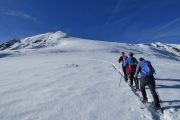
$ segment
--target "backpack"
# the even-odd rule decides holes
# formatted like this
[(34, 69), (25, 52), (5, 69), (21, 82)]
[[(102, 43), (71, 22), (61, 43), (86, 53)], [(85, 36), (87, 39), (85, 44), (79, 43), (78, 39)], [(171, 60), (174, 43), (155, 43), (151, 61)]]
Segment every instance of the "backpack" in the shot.
[(124, 64), (126, 61), (128, 57), (124, 55), (123, 57), (122, 55), (122, 63)]
[(137, 64), (133, 62), (129, 64), (129, 68), (134, 69), (136, 69)]
[(132, 73), (136, 71), (136, 65), (137, 67), (136, 59), (133, 57), (132, 57), (127, 60), (129, 60), (129, 64), (126, 71), (128, 72), (126, 73)]
[(156, 72), (155, 71), (150, 62), (148, 61), (143, 61), (141, 64), (141, 74), (144, 75), (152, 75)]
[(137, 64), (137, 60), (133, 57), (131, 57), (129, 61), (129, 67), (133, 69), (136, 69)]

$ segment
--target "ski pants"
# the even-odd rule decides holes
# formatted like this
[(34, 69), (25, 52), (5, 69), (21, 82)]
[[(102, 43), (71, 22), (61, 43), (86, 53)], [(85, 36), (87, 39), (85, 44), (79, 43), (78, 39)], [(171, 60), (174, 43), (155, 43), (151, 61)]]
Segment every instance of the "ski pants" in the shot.
[(145, 87), (147, 84), (149, 88), (153, 97), (154, 101), (155, 108), (156, 107), (160, 107), (160, 103), (159, 98), (155, 89), (155, 80), (153, 75), (151, 76), (147, 76), (141, 77), (140, 82), (140, 88), (143, 98), (143, 100), (147, 100), (147, 95), (146, 94)]
[(130, 72), (132, 73), (128, 73), (128, 77), (130, 81), (130, 85), (134, 86), (133, 85), (133, 81), (136, 83), (134, 80), (134, 78), (135, 72)]
[(127, 80), (127, 78), (126, 67), (123, 66), (123, 63), (122, 65), (122, 69), (124, 74), (124, 78), (126, 82)]

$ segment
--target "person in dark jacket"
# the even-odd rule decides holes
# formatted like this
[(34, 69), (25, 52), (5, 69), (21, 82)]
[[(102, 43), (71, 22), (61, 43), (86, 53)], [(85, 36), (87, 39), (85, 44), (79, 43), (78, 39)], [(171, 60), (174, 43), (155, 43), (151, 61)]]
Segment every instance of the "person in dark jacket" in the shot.
[(122, 52), (122, 55), (119, 59), (119, 63), (122, 63), (122, 69), (124, 74), (124, 78), (127, 83), (128, 78), (127, 80), (126, 69), (125, 63), (128, 57), (126, 56), (124, 52)]
[(129, 52), (129, 56), (127, 60), (126, 61), (124, 66), (126, 67), (126, 73), (128, 77), (129, 81), (130, 79), (130, 84), (129, 84), (132, 88), (133, 84), (133, 80), (134, 81), (136, 85), (136, 82), (134, 80), (134, 76), (136, 69), (136, 67), (138, 63), (137, 59), (134, 57), (132, 56), (135, 55), (131, 52)]
[(139, 61), (140, 61), (138, 65), (137, 64), (136, 74), (135, 72), (135, 76), (137, 79), (139, 72), (140, 74), (140, 90), (142, 94), (143, 98), (143, 101), (141, 102), (145, 103), (149, 100), (148, 99), (146, 94), (145, 87), (146, 86), (148, 85), (154, 100), (154, 105), (156, 110), (160, 109), (161, 107), (160, 108), (160, 103), (159, 98), (155, 89), (155, 80), (154, 76), (155, 70), (149, 61), (145, 60), (144, 58), (140, 58)]

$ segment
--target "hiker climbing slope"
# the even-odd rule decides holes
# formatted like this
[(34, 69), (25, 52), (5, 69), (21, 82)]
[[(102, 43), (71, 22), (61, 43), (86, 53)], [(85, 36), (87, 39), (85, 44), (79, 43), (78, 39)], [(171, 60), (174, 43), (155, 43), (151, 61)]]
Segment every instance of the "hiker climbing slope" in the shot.
[(138, 63), (137, 59), (134, 57), (132, 56), (135, 55), (131, 52), (129, 52), (129, 56), (125, 63), (126, 71), (126, 73), (130, 82), (129, 86), (130, 85), (132, 88), (133, 84), (134, 76), (136, 71), (136, 67)]
[(154, 75), (153, 75), (155, 72), (155, 70), (149, 61), (144, 60), (144, 58), (140, 58), (139, 61), (140, 61), (138, 65), (136, 70), (135, 77), (139, 76), (138, 75), (139, 72), (140, 74), (140, 89), (143, 97), (143, 101), (141, 102), (146, 103), (148, 101), (147, 94), (146, 96), (145, 86), (147, 86), (148, 85), (152, 95), (154, 99), (154, 104), (155, 110), (157, 110), (161, 109), (159, 98), (155, 89), (155, 82)]
[(122, 63), (122, 69), (124, 74), (124, 78), (127, 83), (128, 78), (127, 80), (126, 69), (125, 63), (128, 57), (126, 56), (124, 52), (122, 52), (122, 55), (119, 59), (119, 63)]

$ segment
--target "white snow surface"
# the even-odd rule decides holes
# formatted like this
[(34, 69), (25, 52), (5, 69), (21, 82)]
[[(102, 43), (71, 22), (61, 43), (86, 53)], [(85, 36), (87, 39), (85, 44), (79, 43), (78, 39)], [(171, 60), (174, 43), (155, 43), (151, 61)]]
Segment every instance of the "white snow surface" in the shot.
[[(21, 43), (13, 45), (10, 49), (0, 52), (0, 97), (0, 120), (180, 120), (180, 58), (178, 55), (171, 52), (144, 44), (134, 44), (117, 43), (97, 41), (88, 40), (70, 37), (66, 37), (66, 34), (59, 32), (54, 33), (48, 33), (23, 39)], [(135, 58), (143, 57), (146, 59), (151, 61), (156, 70), (156, 82), (157, 90), (161, 100), (161, 104), (164, 109), (164, 115), (159, 116), (154, 112), (147, 109), (140, 109), (141, 103), (139, 100), (138, 96), (133, 93), (128, 85), (122, 80), (120, 81), (121, 76), (115, 68), (121, 68), (117, 62), (122, 51), (127, 53), (131, 51), (135, 53)], [(150, 101), (153, 101), (153, 99), (147, 86), (147, 94)], [(36, 43), (35, 40), (41, 40)], [(136, 93), (140, 95), (142, 95), (138, 92)]]
[(172, 53), (177, 55), (180, 56), (180, 45), (174, 44), (163, 44), (159, 42), (155, 42), (157, 43), (152, 43), (151, 45), (161, 50), (165, 50)]

